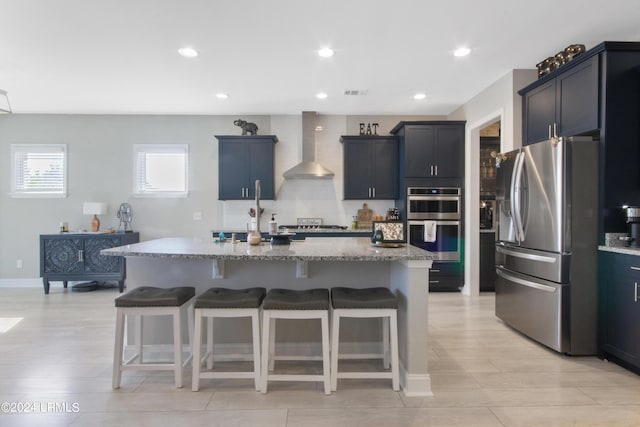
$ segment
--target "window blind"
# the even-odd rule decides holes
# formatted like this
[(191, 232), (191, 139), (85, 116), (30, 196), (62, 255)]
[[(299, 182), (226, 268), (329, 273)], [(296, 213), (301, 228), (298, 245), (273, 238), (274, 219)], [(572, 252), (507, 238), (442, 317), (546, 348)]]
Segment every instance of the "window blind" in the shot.
[(173, 145), (135, 144), (134, 149), (134, 190), (136, 194), (179, 196), (187, 195), (187, 179), (188, 149), (186, 145)]
[(66, 195), (66, 145), (36, 144), (12, 144), (12, 194), (16, 196), (61, 195)]

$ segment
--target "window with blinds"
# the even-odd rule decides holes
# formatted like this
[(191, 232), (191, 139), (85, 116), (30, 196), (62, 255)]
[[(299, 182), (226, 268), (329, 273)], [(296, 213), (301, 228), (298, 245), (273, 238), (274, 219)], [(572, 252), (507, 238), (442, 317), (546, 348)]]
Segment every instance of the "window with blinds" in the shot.
[(66, 144), (11, 144), (11, 151), (12, 166), (11, 171), (11, 196), (16, 197), (67, 197), (67, 167)]
[(134, 149), (134, 194), (141, 196), (174, 197), (186, 197), (188, 193), (188, 145), (184, 144), (135, 144)]

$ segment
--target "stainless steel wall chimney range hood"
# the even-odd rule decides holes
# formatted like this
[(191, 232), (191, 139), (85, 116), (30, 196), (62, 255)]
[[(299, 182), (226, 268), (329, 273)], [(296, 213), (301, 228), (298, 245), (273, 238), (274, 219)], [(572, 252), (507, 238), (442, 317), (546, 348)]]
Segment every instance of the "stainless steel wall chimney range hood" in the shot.
[(284, 179), (333, 179), (334, 173), (320, 164), (315, 160), (316, 152), (316, 111), (304, 111), (302, 114), (302, 162), (283, 173)]

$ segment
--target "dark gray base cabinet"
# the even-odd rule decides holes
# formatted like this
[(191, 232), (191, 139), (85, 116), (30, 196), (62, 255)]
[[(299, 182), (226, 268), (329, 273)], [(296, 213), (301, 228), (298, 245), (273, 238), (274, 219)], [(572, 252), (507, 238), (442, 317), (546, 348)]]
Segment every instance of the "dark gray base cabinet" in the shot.
[(495, 232), (480, 232), (480, 252), (479, 256), (480, 260), (480, 283), (479, 290), (482, 292), (495, 292), (496, 273), (495, 260)]
[(599, 260), (599, 356), (614, 361), (640, 375), (640, 256), (622, 254), (600, 251)]
[(44, 293), (49, 294), (50, 281), (62, 281), (66, 289), (68, 281), (118, 281), (119, 291), (123, 293), (126, 274), (125, 257), (114, 257), (101, 255), (100, 250), (139, 242), (139, 233), (135, 233), (99, 234), (75, 234), (71, 233), (40, 235), (40, 274), (43, 280)]
[(429, 292), (459, 292), (462, 288), (464, 284), (464, 268), (462, 262), (444, 262), (442, 263), (434, 262), (429, 272)]

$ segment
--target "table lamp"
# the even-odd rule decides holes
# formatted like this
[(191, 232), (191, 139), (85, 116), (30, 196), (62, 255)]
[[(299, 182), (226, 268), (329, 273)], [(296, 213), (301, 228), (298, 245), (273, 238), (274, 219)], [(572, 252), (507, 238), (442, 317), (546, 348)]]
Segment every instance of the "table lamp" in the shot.
[(86, 215), (94, 215), (94, 216), (91, 222), (92, 229), (93, 233), (99, 231), (100, 225), (100, 221), (98, 215), (106, 214), (107, 210), (107, 204), (100, 202), (84, 202), (83, 207), (83, 213)]

